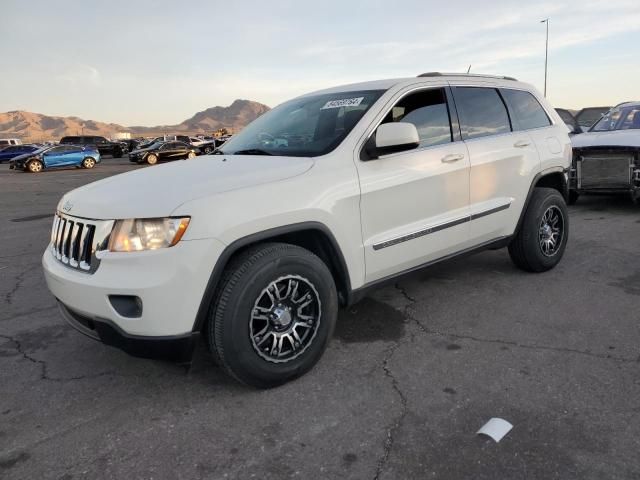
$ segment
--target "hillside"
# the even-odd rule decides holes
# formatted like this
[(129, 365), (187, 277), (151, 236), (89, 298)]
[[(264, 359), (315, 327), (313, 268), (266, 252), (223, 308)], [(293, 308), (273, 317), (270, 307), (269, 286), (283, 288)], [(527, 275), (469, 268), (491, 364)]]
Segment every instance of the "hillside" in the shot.
[(152, 135), (166, 133), (210, 133), (219, 128), (224, 127), (233, 131), (238, 131), (259, 116), (269, 110), (267, 106), (257, 102), (237, 99), (228, 107), (216, 106), (197, 113), (192, 117), (176, 125), (166, 125), (150, 127), (140, 126), (127, 127), (112, 123), (107, 123), (91, 120), (84, 120), (77, 117), (59, 117), (24, 111), (12, 111), (0, 114), (0, 138), (16, 137), (26, 141), (57, 140), (63, 136), (83, 134), (88, 135), (99, 135), (110, 137), (120, 132), (129, 132), (133, 135)]

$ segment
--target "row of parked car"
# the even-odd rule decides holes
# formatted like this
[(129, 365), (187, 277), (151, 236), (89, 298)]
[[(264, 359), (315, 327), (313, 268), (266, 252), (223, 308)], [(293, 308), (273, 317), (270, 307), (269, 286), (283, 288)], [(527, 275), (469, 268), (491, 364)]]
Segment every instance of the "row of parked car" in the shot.
[(44, 169), (75, 166), (89, 169), (100, 163), (102, 155), (110, 155), (115, 158), (120, 158), (127, 154), (132, 162), (154, 165), (157, 161), (191, 158), (203, 154), (210, 154), (219, 146), (225, 142), (228, 138), (196, 137), (179, 135), (157, 137), (152, 139), (141, 138), (122, 141), (112, 141), (100, 136), (67, 136), (62, 138), (58, 144), (21, 144), (17, 139), (0, 139), (4, 144), (0, 143), (0, 162), (9, 161), (11, 169), (38, 173)]

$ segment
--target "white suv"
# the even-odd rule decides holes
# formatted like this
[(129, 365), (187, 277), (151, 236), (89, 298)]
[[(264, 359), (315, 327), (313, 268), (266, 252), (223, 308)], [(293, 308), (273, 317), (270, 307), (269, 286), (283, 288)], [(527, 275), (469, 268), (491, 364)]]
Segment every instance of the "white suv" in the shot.
[(162, 356), (188, 361), (196, 338), (203, 337), (224, 369), (242, 382), (259, 387), (272, 387), (304, 374), (319, 360), (333, 332), (339, 306), (357, 302), (368, 290), (405, 273), (470, 251), (507, 246), (513, 262), (525, 271), (540, 272), (556, 266), (563, 254), (569, 233), (565, 200), (572, 149), (565, 124), (537, 91), (513, 78), (431, 73), (414, 78), (376, 81), (327, 89), (293, 99), (264, 114), (223, 146), (218, 154), (131, 172), (102, 180), (67, 193), (58, 204), (50, 244), (43, 257), (46, 280), (66, 319), (84, 334), (139, 356)]

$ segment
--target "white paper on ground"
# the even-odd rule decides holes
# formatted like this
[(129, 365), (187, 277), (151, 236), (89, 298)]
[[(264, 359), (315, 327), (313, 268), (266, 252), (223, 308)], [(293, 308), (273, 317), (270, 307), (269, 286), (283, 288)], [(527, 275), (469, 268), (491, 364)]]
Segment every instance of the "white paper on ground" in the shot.
[(483, 434), (491, 437), (497, 444), (514, 426), (507, 421), (500, 418), (491, 418), (487, 423), (478, 430), (477, 434)]

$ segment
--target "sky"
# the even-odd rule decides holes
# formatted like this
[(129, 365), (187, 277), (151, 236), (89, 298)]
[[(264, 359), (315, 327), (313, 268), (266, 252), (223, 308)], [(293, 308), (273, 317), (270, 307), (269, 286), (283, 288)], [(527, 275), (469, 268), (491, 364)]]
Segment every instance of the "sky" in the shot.
[(126, 1), (2, 0), (0, 11), (0, 111), (19, 110), (117, 123), (125, 126), (176, 124), (209, 107), (229, 105), (236, 97), (253, 100), (273, 106), (297, 95), (337, 85), (385, 78), (410, 77), (426, 71), (465, 72), (495, 74), (512, 76), (544, 89), (545, 25), (539, 21), (550, 17), (548, 80), (548, 98), (555, 107), (578, 108), (640, 99), (640, 0), (579, 1), (433, 0), (305, 1), (194, 0), (187, 2), (130, 0)]

